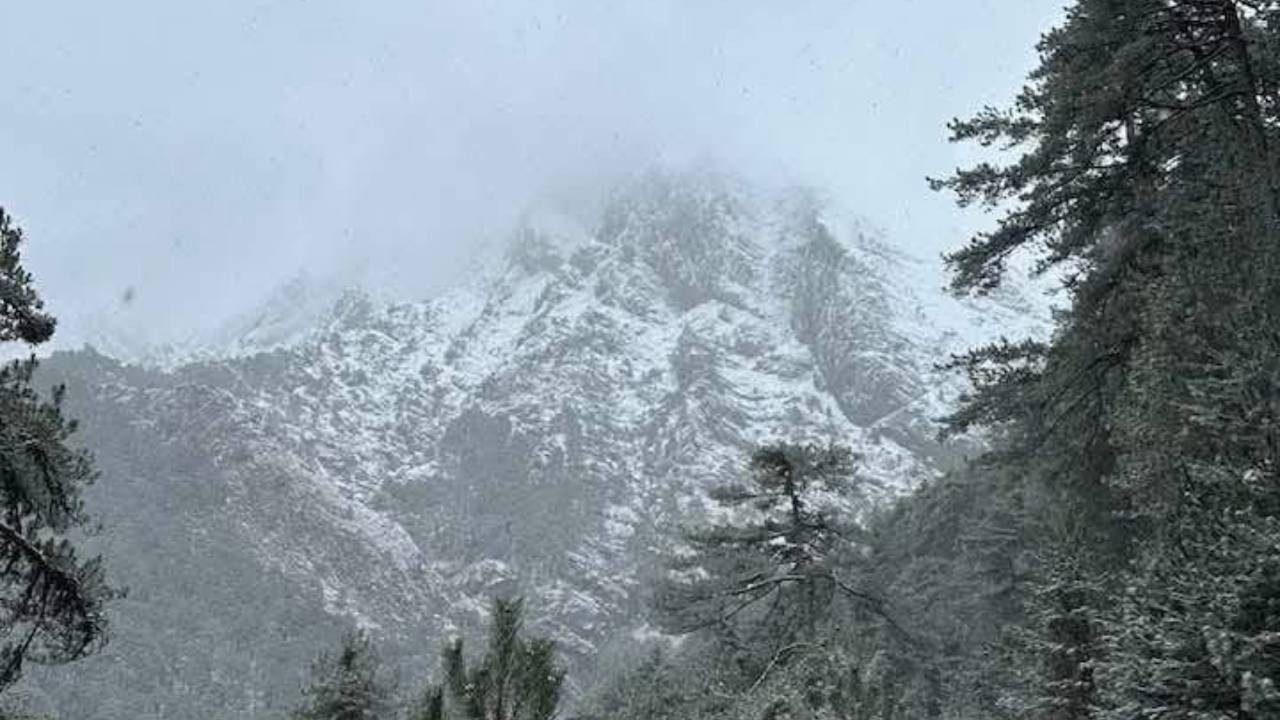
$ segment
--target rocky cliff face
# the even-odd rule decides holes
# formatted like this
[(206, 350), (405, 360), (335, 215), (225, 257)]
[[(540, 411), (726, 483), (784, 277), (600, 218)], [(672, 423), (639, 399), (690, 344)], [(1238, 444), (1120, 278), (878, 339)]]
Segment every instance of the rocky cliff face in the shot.
[(872, 497), (882, 499), (935, 475), (947, 460), (932, 423), (959, 388), (933, 372), (932, 363), (982, 336), (1034, 327), (1042, 318), (1011, 302), (970, 309), (932, 291), (942, 280), (867, 233), (833, 221), (802, 194), (765, 198), (721, 178), (652, 176), (617, 191), (591, 229), (558, 217), (534, 217), (518, 231), (502, 259), (452, 293), (418, 304), (385, 303), (353, 289), (317, 315), (315, 291), (293, 285), (252, 321), (246, 332), (188, 362), (162, 369), (128, 365), (89, 351), (58, 355), (46, 364), (49, 375), (69, 384), (69, 398), (104, 474), (88, 500), (109, 529), (98, 540), (130, 596), (116, 604), (114, 640), (106, 654), (65, 669), (36, 672), (33, 692), (69, 718), (265, 718), (291, 702), (308, 661), (348, 623), (369, 627), (411, 687), (431, 668), (443, 637), (479, 628), (490, 594), (518, 591), (528, 596), (537, 627), (556, 636), (582, 679), (595, 652), (644, 625), (644, 590), (678, 524), (700, 511), (705, 489), (737, 472), (749, 447), (773, 439), (833, 440), (854, 448)]

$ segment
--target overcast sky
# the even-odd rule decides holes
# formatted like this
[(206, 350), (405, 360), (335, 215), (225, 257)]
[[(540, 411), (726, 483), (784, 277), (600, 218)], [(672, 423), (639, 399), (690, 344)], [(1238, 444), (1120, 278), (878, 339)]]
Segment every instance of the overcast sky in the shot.
[(421, 297), (449, 279), (477, 239), (503, 232), (534, 196), (561, 184), (588, 186), (650, 165), (706, 158), (748, 176), (815, 185), (882, 228), (905, 249), (926, 256), (958, 243), (978, 222), (926, 188), (924, 176), (945, 173), (967, 155), (946, 143), (945, 121), (1010, 97), (1034, 62), (1033, 42), (1059, 17), (1060, 0), (463, 0), (450, 1), (224, 0), (217, 2), (45, 0), (7, 5), (0, 51), (0, 202), (27, 230), (27, 261), (69, 341), (89, 334), (95, 322), (168, 340), (212, 325), (306, 266), (321, 273), (365, 257), (372, 266), (396, 269), (397, 291)]

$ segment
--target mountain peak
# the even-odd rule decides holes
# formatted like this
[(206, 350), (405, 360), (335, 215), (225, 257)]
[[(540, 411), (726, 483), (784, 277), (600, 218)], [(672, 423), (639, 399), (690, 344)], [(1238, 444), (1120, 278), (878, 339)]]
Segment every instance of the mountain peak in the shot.
[[(245, 628), (247, 650), (294, 670), (329, 639), (322, 624), (311, 623), (283, 647), (268, 633), (304, 606), (335, 621), (368, 626), (407, 669), (425, 662), (420, 640), (474, 628), (491, 592), (517, 590), (529, 598), (532, 621), (558, 640), (573, 663), (590, 658), (603, 643), (642, 624), (641, 586), (674, 528), (703, 512), (709, 488), (737, 477), (750, 448), (774, 440), (835, 442), (852, 448), (873, 500), (898, 494), (940, 473), (952, 451), (937, 444), (933, 419), (961, 389), (958, 380), (936, 375), (933, 362), (966, 342), (972, 308), (928, 289), (928, 269), (800, 191), (769, 196), (717, 177), (649, 176), (615, 192), (594, 223), (560, 213), (529, 213), (504, 248), (448, 292), (421, 302), (391, 302), (337, 280), (296, 277), (229, 329), (204, 362), (148, 371), (65, 354), (46, 364), (78, 387), (70, 396), (106, 476), (92, 497), (118, 549), (120, 581), (130, 585), (156, 566), (172, 569), (165, 587), (218, 581), (228, 592), (262, 599), (256, 605), (188, 598), (183, 605), (224, 626)], [(78, 667), (76, 685), (138, 683), (130, 668), (166, 667), (195, 654), (194, 641), (170, 633), (124, 663), (109, 652)], [(227, 684), (286, 686), (292, 676), (273, 668), (248, 676), (229, 666), (182, 680), (187, 693), (150, 700), (190, 707), (193, 717), (226, 712)], [(160, 503), (183, 522), (154, 528), (136, 521), (137, 511)], [(121, 623), (135, 633), (152, 633), (146, 606), (128, 606)], [(945, 323), (932, 319), (941, 306), (954, 313)]]

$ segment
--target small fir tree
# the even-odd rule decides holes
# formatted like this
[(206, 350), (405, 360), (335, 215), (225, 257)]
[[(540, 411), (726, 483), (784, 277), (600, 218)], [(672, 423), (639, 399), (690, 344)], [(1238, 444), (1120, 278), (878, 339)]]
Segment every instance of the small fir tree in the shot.
[(384, 720), (391, 715), (390, 691), (379, 676), (380, 663), (365, 633), (356, 630), (344, 636), (339, 651), (335, 654), (323, 653), (312, 666), (312, 683), (304, 690), (302, 704), (291, 713), (292, 720)]
[[(539, 637), (522, 637), (524, 604), (522, 599), (495, 599), (493, 606), (488, 650), (475, 664), (468, 664), (464, 656), (463, 640), (457, 639), (445, 648), (442, 658), (450, 712), (468, 720), (549, 720), (555, 716), (561, 697), (564, 673), (557, 661), (554, 641)], [(431, 689), (424, 710), (441, 714), (445, 711), (444, 693)]]

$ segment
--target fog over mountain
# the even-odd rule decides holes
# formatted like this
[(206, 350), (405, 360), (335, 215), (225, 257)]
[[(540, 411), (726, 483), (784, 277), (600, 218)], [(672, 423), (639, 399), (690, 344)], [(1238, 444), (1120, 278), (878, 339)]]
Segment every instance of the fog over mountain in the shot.
[(0, 63), (23, 71), (0, 88), (0, 195), (33, 240), (25, 255), (63, 325), (55, 341), (60, 348), (117, 338), (130, 343), (182, 341), (251, 309), (285, 279), (303, 271), (323, 277), (357, 266), (405, 301), (429, 297), (466, 266), (477, 245), (499, 242), (529, 207), (558, 197), (579, 206), (621, 179), (657, 167), (711, 164), (771, 186), (803, 184), (821, 188), (921, 257), (933, 257), (981, 221), (926, 190), (924, 176), (944, 173), (970, 154), (945, 142), (945, 121), (1014, 91), (1035, 57), (1027, 42), (1060, 14), (1057, 0), (881, 3), (851, 0), (792, 3), (746, 1), (597, 3), (578, 0), (518, 2), (230, 2), (194, 7), (152, 0), (129, 0), (113, 4), (20, 3), (8, 9)]
[(111, 611), (120, 643), (76, 666), (74, 676), (55, 669), (36, 674), (35, 695), (67, 717), (262, 717), (292, 703), (308, 657), (325, 648), (348, 622), (369, 629), (407, 676), (432, 665), (433, 639), (477, 628), (492, 593), (526, 595), (533, 625), (556, 639), (571, 664), (574, 694), (591, 683), (596, 658), (648, 626), (648, 589), (677, 528), (706, 510), (706, 490), (737, 475), (750, 447), (776, 440), (839, 442), (853, 448), (873, 505), (908, 491), (957, 461), (966, 444), (937, 445), (934, 419), (948, 408), (962, 386), (932, 367), (946, 353), (1003, 333), (1044, 334), (1043, 303), (1015, 290), (981, 303), (954, 301), (931, 286), (932, 267), (895, 249), (880, 234), (802, 191), (772, 192), (714, 173), (650, 174), (614, 188), (596, 211), (531, 213), (460, 285), (428, 302), (404, 303), (302, 277), (286, 283), (268, 303), (199, 345), (133, 366), (90, 350), (55, 355), (44, 365), (48, 376), (70, 384), (69, 400), (106, 477), (89, 495), (107, 529), (100, 541), (117, 579), (134, 590)]

